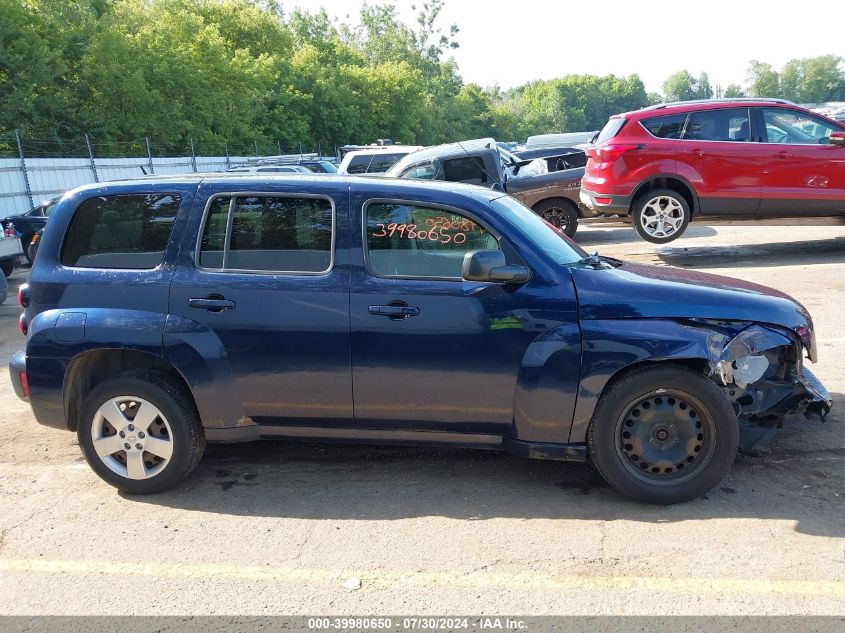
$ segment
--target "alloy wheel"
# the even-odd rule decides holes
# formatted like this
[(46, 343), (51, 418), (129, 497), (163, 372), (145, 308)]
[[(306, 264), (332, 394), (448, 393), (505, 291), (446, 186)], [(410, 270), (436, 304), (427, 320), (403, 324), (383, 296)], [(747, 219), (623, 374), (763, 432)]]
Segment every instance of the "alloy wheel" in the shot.
[(94, 450), (102, 462), (113, 472), (128, 479), (139, 480), (152, 478), (165, 469), (173, 454), (173, 434), (169, 423), (161, 411), (147, 400), (134, 396), (119, 396), (110, 399), (101, 405), (92, 419), (91, 434)]
[(645, 204), (640, 214), (640, 222), (643, 229), (648, 235), (655, 238), (662, 239), (672, 236), (683, 226), (684, 218), (684, 209), (680, 202), (671, 196), (661, 195), (653, 198)]

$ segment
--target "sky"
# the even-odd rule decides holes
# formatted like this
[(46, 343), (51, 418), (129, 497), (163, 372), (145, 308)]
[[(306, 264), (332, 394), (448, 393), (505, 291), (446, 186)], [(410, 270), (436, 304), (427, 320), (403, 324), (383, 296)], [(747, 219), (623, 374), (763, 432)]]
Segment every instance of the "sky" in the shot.
[[(713, 85), (744, 84), (750, 59), (771, 63), (777, 71), (790, 59), (832, 54), (845, 56), (845, 39), (837, 31), (845, 22), (845, 0), (825, 0), (787, 5), (783, 0), (711, 0), (692, 2), (681, 0), (612, 0), (575, 2), (546, 0), (446, 0), (439, 22), (445, 32), (453, 22), (461, 29), (457, 39), (461, 47), (452, 52), (465, 82), (508, 89), (531, 80), (549, 79), (569, 74), (621, 75), (639, 74), (648, 91), (660, 92), (666, 76), (685, 68), (697, 77), (702, 71), (707, 72)], [(357, 19), (362, 0), (291, 0), (282, 3), (287, 11), (294, 6), (313, 11), (323, 6), (329, 15)], [(413, 23), (412, 0), (394, 1), (405, 22)], [(370, 4), (389, 3), (371, 0)]]

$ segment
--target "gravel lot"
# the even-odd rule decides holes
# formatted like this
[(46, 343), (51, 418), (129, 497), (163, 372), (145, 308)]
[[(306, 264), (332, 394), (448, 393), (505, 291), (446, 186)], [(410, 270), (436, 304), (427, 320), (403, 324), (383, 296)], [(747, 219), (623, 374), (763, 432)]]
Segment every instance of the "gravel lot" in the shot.
[[(89, 471), (72, 434), (37, 426), (27, 405), (14, 398), (4, 361), (23, 344), (16, 326), (19, 310), (12, 295), (0, 312), (0, 614), (498, 614), (845, 614), (845, 315), (845, 227), (692, 226), (685, 237), (663, 248), (647, 244), (623, 227), (582, 227), (577, 238), (586, 248), (625, 259), (706, 270), (766, 284), (789, 293), (808, 307), (816, 322), (821, 361), (812, 368), (834, 396), (834, 410), (826, 425), (792, 419), (762, 456), (740, 456), (731, 475), (706, 498), (670, 508), (642, 506), (622, 499), (580, 464), (532, 461), (486, 452), (274, 443), (211, 447), (197, 472), (173, 492), (148, 498), (120, 495)], [(14, 292), (27, 273), (19, 270), (10, 281)], [(361, 580), (358, 591), (343, 586), (353, 577)]]

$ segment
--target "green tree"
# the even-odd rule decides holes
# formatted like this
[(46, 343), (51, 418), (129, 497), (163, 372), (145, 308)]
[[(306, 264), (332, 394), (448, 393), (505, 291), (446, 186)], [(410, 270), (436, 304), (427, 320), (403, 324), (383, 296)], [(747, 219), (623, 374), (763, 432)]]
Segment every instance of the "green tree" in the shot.
[(741, 98), (746, 96), (744, 91), (742, 89), (738, 84), (729, 84), (724, 91), (724, 98)]
[(674, 74), (669, 76), (664, 82), (662, 87), (666, 102), (683, 101), (696, 99), (698, 94), (697, 89), (697, 80), (686, 70), (681, 70)]
[(750, 63), (748, 73), (748, 91), (750, 96), (775, 98), (781, 96), (780, 83), (780, 79), (778, 73), (772, 69), (772, 65), (752, 59)]

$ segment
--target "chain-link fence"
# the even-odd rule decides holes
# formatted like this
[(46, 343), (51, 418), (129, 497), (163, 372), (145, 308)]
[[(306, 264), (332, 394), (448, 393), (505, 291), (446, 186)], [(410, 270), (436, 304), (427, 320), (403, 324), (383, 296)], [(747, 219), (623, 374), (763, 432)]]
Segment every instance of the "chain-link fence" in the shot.
[(337, 147), (325, 147), (317, 143), (292, 146), (263, 139), (242, 140), (233, 142), (195, 144), (190, 138), (185, 144), (162, 143), (150, 138), (124, 142), (102, 141), (86, 134), (81, 138), (64, 140), (29, 138), (16, 131), (0, 135), (0, 217), (24, 212), (33, 206), (83, 184), (150, 175), (224, 171), (232, 167), (270, 159), (291, 160), (321, 156), (336, 156)]

